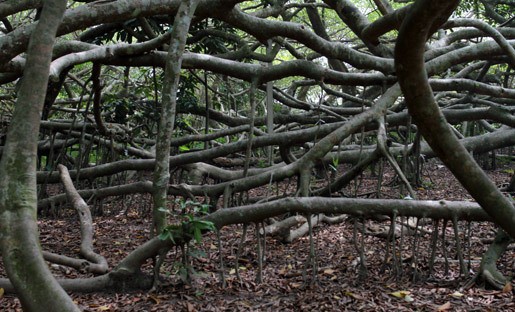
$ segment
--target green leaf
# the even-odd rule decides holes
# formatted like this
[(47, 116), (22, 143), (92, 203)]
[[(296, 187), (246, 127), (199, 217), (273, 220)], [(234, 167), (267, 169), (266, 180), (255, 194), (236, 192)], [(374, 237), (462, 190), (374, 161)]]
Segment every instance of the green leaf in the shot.
[(214, 223), (213, 223), (209, 221), (200, 220), (196, 220), (192, 223), (194, 223), (194, 227), (203, 230), (214, 230), (215, 228)]
[(160, 234), (159, 234), (158, 238), (161, 240), (166, 240), (171, 239), (173, 242), (173, 238), (170, 232), (165, 230), (166, 231), (164, 231)]
[(334, 167), (338, 167), (339, 162), (339, 158), (337, 157), (333, 157), (332, 159), (332, 163)]

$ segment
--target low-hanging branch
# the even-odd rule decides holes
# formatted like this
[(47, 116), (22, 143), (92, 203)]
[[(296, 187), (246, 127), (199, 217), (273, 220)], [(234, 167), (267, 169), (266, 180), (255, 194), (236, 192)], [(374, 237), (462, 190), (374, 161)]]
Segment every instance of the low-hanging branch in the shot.
[[(362, 218), (370, 218), (379, 215), (412, 217), (438, 219), (474, 221), (492, 221), (485, 212), (477, 203), (465, 201), (444, 201), (377, 199), (334, 198), (316, 197), (300, 197), (298, 198), (288, 198), (262, 203), (219, 210), (199, 219), (203, 221), (212, 222), (215, 227), (219, 229), (229, 225), (257, 222), (287, 213), (299, 214), (308, 216), (317, 214), (334, 215), (348, 214)], [(172, 240), (161, 240), (156, 236), (138, 247), (119, 263), (111, 272), (94, 278), (84, 279), (68, 279), (59, 281), (64, 288), (70, 291), (90, 292), (103, 290), (109, 287), (113, 289), (136, 288), (147, 288), (151, 286), (151, 278), (143, 274), (140, 268), (149, 259), (156, 256), (160, 249), (185, 243), (185, 239), (192, 239), (187, 235), (183, 235)], [(0, 287), (11, 293), (13, 289), (7, 279), (0, 279)]]

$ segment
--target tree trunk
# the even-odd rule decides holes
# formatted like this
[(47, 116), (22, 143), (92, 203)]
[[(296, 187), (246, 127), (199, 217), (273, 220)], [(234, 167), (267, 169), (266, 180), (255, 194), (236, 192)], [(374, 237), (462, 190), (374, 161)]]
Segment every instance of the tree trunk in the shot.
[(173, 31), (169, 50), (166, 62), (165, 77), (163, 84), (162, 101), (162, 109), (156, 148), (156, 164), (153, 179), (153, 215), (154, 229), (158, 235), (166, 225), (165, 213), (159, 210), (161, 208), (166, 208), (166, 202), (168, 185), (170, 177), (169, 168), (169, 161), (170, 149), (176, 114), (176, 101), (182, 61), (182, 56), (185, 48), (186, 40), (191, 21), (199, 0), (184, 0), (179, 7), (173, 27)]
[[(166, 213), (162, 210), (167, 208), (167, 194), (170, 177), (170, 165), (169, 161), (172, 137), (175, 124), (177, 100), (183, 55), (185, 48), (186, 40), (192, 18), (199, 0), (182, 0), (174, 20), (170, 45), (166, 60), (165, 75), (163, 84), (162, 99), (162, 106), (157, 139), (156, 144), (156, 165), (154, 169), (153, 180), (153, 229), (152, 233), (158, 235), (164, 230), (167, 224)], [(167, 250), (162, 249), (154, 266), (154, 290), (159, 284), (159, 272)]]
[(40, 120), (48, 82), (49, 67), (56, 33), (66, 7), (66, 0), (49, 0), (44, 2), (42, 14), (29, 43), (26, 65), (11, 125), (7, 137), (6, 147), (0, 163), (0, 244), (1, 250), (6, 271), (15, 288), (25, 311), (79, 311), (71, 299), (56, 281), (52, 275), (42, 256), (39, 243), (36, 215), (37, 196), (36, 187), (36, 172), (37, 148)]

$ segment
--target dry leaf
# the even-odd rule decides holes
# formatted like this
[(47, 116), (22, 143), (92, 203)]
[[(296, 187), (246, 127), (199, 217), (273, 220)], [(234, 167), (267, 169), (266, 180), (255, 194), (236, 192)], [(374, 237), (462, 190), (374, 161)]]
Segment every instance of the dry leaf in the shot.
[(327, 269), (326, 269), (322, 272), (327, 275), (331, 275), (335, 273), (335, 270), (329, 268)]
[(411, 295), (406, 295), (404, 298), (405, 301), (408, 302), (413, 302), (415, 299), (410, 296)]
[(508, 293), (512, 292), (513, 287), (511, 283), (509, 282), (507, 282), (503, 288), (502, 291), (502, 293)]
[(5, 292), (6, 291), (2, 288), (0, 288), (0, 298), (2, 298)]
[(152, 302), (153, 300), (155, 304), (159, 304), (160, 303), (160, 299), (152, 295), (149, 295), (148, 298), (152, 300)]
[(442, 305), (437, 308), (437, 311), (446, 311), (450, 309), (451, 309), (451, 304), (450, 302), (446, 302), (446, 303)]
[(409, 291), (398, 291), (390, 293), (390, 295), (394, 296), (398, 298), (404, 298), (412, 292)]
[(407, 302), (412, 302), (415, 300), (410, 296), (411, 292), (409, 291), (395, 291), (397, 292), (393, 292), (389, 294), (398, 298), (404, 299)]
[(451, 296), (458, 299), (464, 296), (465, 295), (457, 291), (456, 291), (453, 293), (449, 295)]
[(351, 292), (345, 292), (345, 295), (354, 299), (361, 300), (365, 299), (361, 296)]

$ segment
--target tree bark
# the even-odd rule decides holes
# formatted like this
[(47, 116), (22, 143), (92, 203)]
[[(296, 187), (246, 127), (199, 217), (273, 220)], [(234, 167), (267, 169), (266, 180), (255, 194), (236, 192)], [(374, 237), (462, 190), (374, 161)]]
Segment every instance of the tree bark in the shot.
[(170, 145), (172, 138), (176, 114), (177, 95), (179, 84), (182, 61), (182, 57), (185, 47), (188, 32), (192, 18), (199, 1), (197, 0), (184, 0), (181, 3), (177, 13), (173, 27), (173, 31), (165, 69), (165, 78), (163, 83), (162, 102), (162, 108), (156, 147), (156, 165), (154, 170), (153, 183), (153, 218), (154, 228), (157, 234), (161, 233), (166, 225), (165, 213), (159, 210), (161, 208), (166, 208), (168, 184), (170, 178), (169, 167)]
[(414, 4), (412, 9), (406, 17), (400, 29), (395, 51), (395, 59), (398, 78), (407, 103), (409, 112), (418, 126), (419, 130), (435, 153), (451, 171), (470, 194), (492, 218), (499, 225), (511, 236), (515, 238), (515, 209), (510, 201), (501, 193), (455, 136), (440, 110), (435, 100), (428, 79), (424, 60), (425, 44), (427, 39), (450, 15), (459, 1), (434, 1), (420, 0)]
[[(101, 255), (94, 252), (93, 243), (94, 230), (93, 225), (93, 221), (89, 207), (76, 190), (70, 177), (67, 168), (61, 164), (57, 166), (62, 178), (68, 200), (76, 210), (79, 216), (81, 233), (81, 237), (80, 254), (89, 262), (84, 265), (88, 266), (90, 262), (95, 265), (94, 268), (97, 273), (106, 273), (108, 269), (107, 259)], [(83, 269), (90, 271), (87, 267)]]
[(6, 146), (0, 165), (0, 245), (6, 271), (16, 290), (24, 310), (29, 311), (79, 311), (75, 304), (53, 277), (41, 254), (36, 221), (36, 206), (37, 202), (36, 179), (37, 143), (41, 116), (48, 80), (49, 69), (56, 32), (65, 10), (67, 0), (49, 0), (44, 2), (42, 14), (30, 39), (24, 76), (20, 89), (11, 126), (8, 132)]

